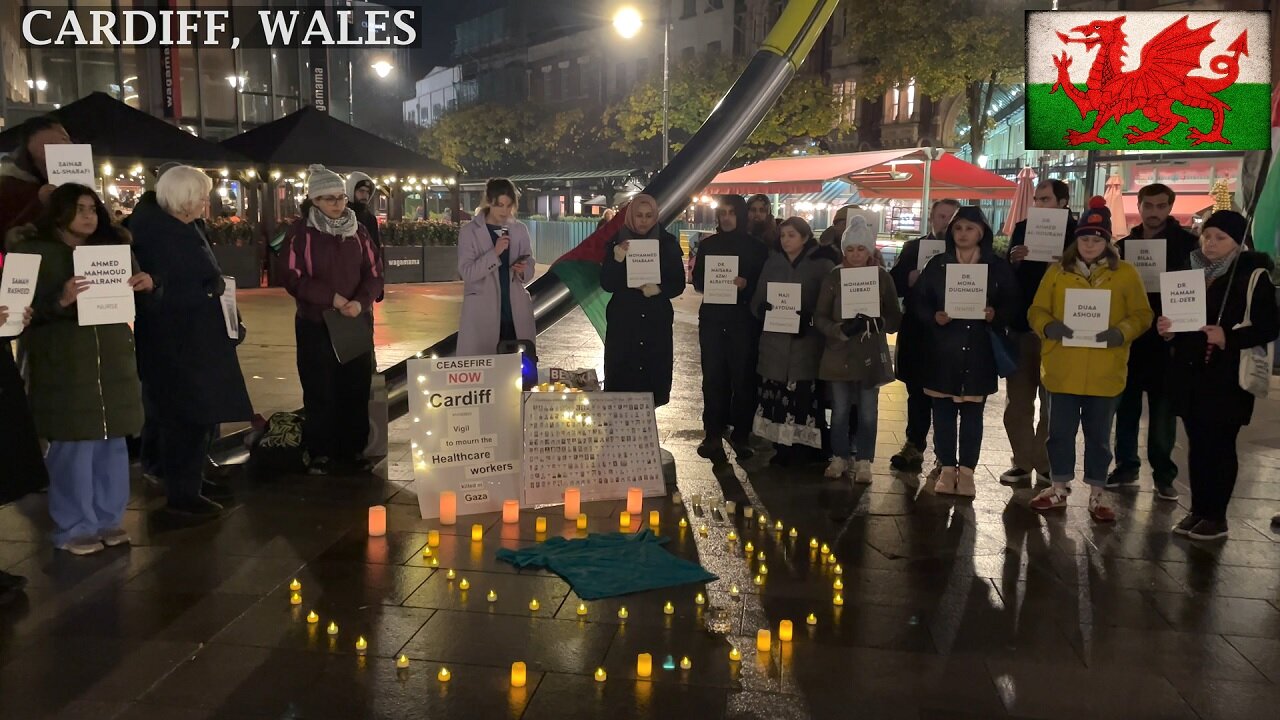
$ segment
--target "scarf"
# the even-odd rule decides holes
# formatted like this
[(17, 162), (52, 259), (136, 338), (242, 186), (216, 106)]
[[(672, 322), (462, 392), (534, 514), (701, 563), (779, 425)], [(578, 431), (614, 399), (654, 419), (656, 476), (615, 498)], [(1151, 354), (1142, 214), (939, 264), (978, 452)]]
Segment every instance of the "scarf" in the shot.
[(308, 225), (323, 232), (343, 238), (348, 238), (355, 235), (359, 227), (359, 223), (354, 212), (349, 207), (345, 210), (343, 216), (335, 220), (330, 218), (314, 206), (310, 210), (308, 217)]
[(1236, 250), (1216, 262), (1212, 262), (1198, 249), (1193, 252), (1190, 257), (1190, 263), (1193, 269), (1204, 269), (1207, 284), (1225, 275), (1239, 255), (1240, 251), (1239, 246)]
[[(631, 199), (625, 210), (624, 226), (629, 232), (628, 237), (632, 239), (653, 238), (659, 238), (658, 216), (658, 206), (656, 201), (653, 197), (646, 194), (638, 194)], [(633, 211), (647, 207), (654, 213), (654, 225), (644, 232), (640, 232), (635, 225)]]

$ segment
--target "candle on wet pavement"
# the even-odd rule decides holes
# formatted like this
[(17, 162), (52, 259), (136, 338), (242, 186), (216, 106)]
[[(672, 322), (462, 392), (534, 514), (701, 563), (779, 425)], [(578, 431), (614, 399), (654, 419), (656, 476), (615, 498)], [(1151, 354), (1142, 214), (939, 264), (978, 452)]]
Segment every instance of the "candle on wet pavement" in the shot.
[(295, 592), (290, 595), (290, 601), (291, 605), (299, 605), (302, 603), (303, 599), (300, 593)]
[(451, 678), (451, 673), (446, 667), (442, 667), (438, 672), (437, 677), (440, 682), (448, 682)]
[(681, 670), (687, 670), (691, 669), (692, 664), (690, 659), (686, 656), (681, 658), (680, 665)]
[(594, 677), (596, 682), (605, 682), (607, 678), (607, 672), (602, 668), (598, 668), (595, 670)]
[(483, 526), (480, 524), (473, 524), (471, 530), (471, 540), (474, 542), (478, 542), (482, 541), (484, 530)]
[(439, 499), (439, 522), (443, 525), (452, 525), (456, 523), (457, 507), (456, 493), (452, 491), (441, 491)]
[(506, 500), (503, 504), (503, 520), (504, 524), (513, 524), (519, 522), (519, 503), (514, 500)]
[(401, 654), (396, 662), (397, 668), (401, 669), (408, 668), (410, 663), (409, 658), (405, 655)]
[(289, 585), (289, 589), (293, 592), (298, 592), (302, 589), (302, 585), (298, 579), (294, 578)]
[(576, 526), (578, 530), (586, 530), (588, 527), (588, 518), (586, 514), (579, 514), (576, 519)]
[(517, 661), (512, 664), (511, 669), (511, 686), (514, 688), (521, 688), (526, 686), (526, 663)]
[(704, 606), (706, 601), (705, 597), (702, 593), (698, 593), (695, 597), (695, 604), (699, 606)]
[(358, 651), (365, 651), (369, 645), (363, 636), (359, 636), (355, 644), (355, 649)]
[(571, 487), (564, 490), (564, 515), (567, 520), (574, 520), (581, 516), (581, 492), (579, 488)]
[(385, 536), (387, 528), (386, 523), (387, 518), (386, 513), (386, 507), (382, 505), (376, 505), (370, 507), (368, 511), (368, 534), (373, 537)]
[(465, 578), (462, 578), (458, 584), (459, 590), (465, 591), (469, 589), (470, 585), (469, 581)]
[(545, 517), (540, 516), (535, 519), (535, 532), (541, 534), (546, 533), (547, 529), (547, 521)]
[(529, 611), (538, 611), (540, 608), (540, 602), (535, 598), (530, 600), (529, 607)]
[(627, 498), (626, 507), (627, 511), (633, 515), (640, 514), (643, 502), (643, 493), (641, 488), (637, 487), (630, 487), (627, 492)]
[(648, 653), (640, 653), (637, 658), (636, 672), (639, 678), (649, 678), (652, 673), (652, 656)]
[(673, 604), (669, 601), (667, 601), (664, 606), (663, 610), (664, 614), (669, 615), (673, 615), (675, 611)]
[(731, 647), (729, 654), (730, 661), (736, 662), (741, 660), (741, 654), (739, 650), (735, 647)]
[(448, 569), (446, 573), (446, 579), (453, 580), (456, 576), (456, 572), (452, 569)]
[(578, 607), (576, 611), (578, 616), (583, 616), (587, 615), (588, 611), (587, 606), (583, 603), (579, 603)]
[(649, 513), (649, 524), (651, 528), (658, 528), (660, 525), (660, 512), (657, 510), (651, 510)]
[(327, 633), (330, 635), (337, 635), (339, 631), (339, 626), (334, 622), (332, 620), (327, 629)]
[(629, 613), (627, 608), (624, 606), (619, 609), (617, 613), (617, 617), (624, 620), (629, 617)]
[(631, 512), (624, 510), (619, 514), (619, 529), (626, 530), (630, 528), (631, 520)]
[(781, 620), (779, 624), (778, 636), (779, 642), (790, 642), (793, 638), (793, 624), (791, 620)]
[(765, 629), (760, 629), (757, 634), (756, 645), (758, 651), (762, 653), (768, 653), (771, 649), (771, 634), (769, 630)]
[(319, 622), (319, 617), (317, 613), (313, 610), (308, 612), (307, 619), (307, 623), (314, 624)]
[(495, 603), (498, 598), (496, 591), (490, 590), (487, 595), (487, 601), (490, 603)]

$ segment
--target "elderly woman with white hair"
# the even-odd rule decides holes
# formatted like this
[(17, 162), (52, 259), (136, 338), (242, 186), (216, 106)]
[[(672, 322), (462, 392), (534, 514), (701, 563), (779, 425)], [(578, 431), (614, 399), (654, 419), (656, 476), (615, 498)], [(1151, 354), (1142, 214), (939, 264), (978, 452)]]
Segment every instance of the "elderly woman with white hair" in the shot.
[(220, 423), (246, 421), (252, 417), (252, 409), (236, 354), (237, 337), (232, 338), (223, 314), (221, 296), (235, 290), (224, 278), (198, 222), (208, 210), (212, 181), (202, 170), (180, 165), (167, 168), (157, 180), (154, 203), (148, 197), (136, 207), (129, 221), (139, 265), (153, 277), (157, 287), (153, 301), (140, 308), (136, 323), (138, 366), (149, 411), (155, 412), (159, 433), (159, 469), (166, 486), (168, 511), (187, 516), (212, 518), (224, 510), (221, 504), (207, 497), (203, 472), (212, 427)]

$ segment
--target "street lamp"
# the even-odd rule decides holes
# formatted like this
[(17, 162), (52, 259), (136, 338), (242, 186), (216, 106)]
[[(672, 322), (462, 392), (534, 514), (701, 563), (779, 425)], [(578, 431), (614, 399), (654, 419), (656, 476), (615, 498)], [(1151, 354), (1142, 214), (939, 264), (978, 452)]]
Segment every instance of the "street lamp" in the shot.
[(372, 64), (371, 67), (375, 72), (379, 78), (386, 78), (395, 67), (385, 60), (381, 60)]
[[(663, 30), (662, 108), (662, 164), (664, 168), (669, 163), (669, 135), (668, 120), (669, 98), (669, 36), (670, 24), (667, 14), (668, 3), (664, 2), (662, 7), (660, 20)], [(624, 6), (615, 12), (612, 23), (616, 32), (625, 39), (635, 38), (643, 27), (643, 20), (639, 12), (634, 7)]]

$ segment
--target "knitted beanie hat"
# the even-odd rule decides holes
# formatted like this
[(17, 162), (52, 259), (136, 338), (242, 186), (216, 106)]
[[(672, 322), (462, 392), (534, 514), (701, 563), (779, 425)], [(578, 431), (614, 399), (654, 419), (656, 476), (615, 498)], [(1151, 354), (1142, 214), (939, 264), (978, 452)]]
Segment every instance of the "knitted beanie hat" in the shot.
[(338, 174), (327, 169), (322, 165), (316, 164), (309, 167), (309, 175), (307, 181), (307, 195), (309, 199), (314, 200), (325, 195), (338, 195), (345, 194), (345, 184), (343, 180)]
[(1090, 199), (1087, 208), (1080, 217), (1075, 230), (1075, 237), (1090, 236), (1100, 236), (1110, 241), (1113, 236), (1111, 225), (1112, 220), (1111, 212), (1107, 206), (1105, 198), (1101, 196), (1095, 196)]
[(841, 238), (840, 246), (842, 251), (852, 246), (861, 246), (872, 252), (876, 251), (875, 235), (863, 216), (853, 215), (848, 221), (847, 227)]
[(1202, 229), (1217, 228), (1229, 236), (1238, 244), (1243, 245), (1247, 227), (1247, 220), (1239, 213), (1229, 210), (1220, 210), (1212, 214), (1204, 223)]

